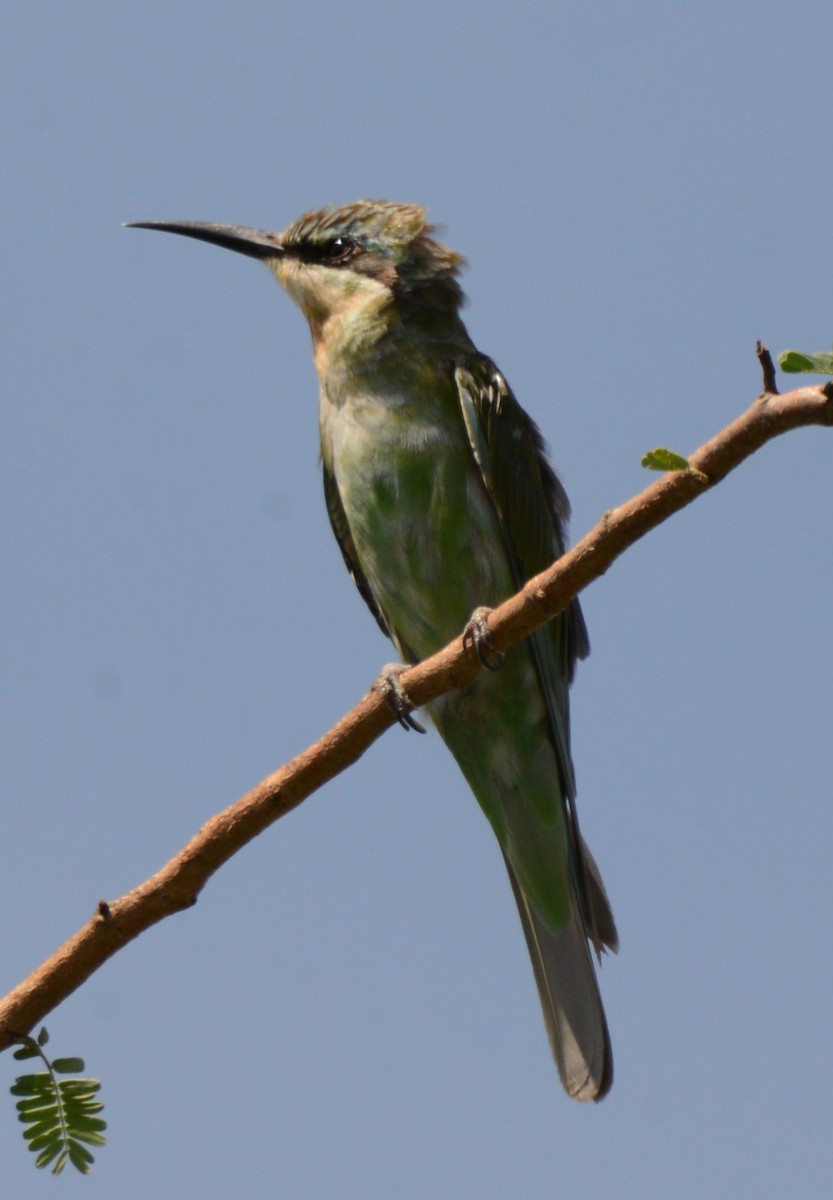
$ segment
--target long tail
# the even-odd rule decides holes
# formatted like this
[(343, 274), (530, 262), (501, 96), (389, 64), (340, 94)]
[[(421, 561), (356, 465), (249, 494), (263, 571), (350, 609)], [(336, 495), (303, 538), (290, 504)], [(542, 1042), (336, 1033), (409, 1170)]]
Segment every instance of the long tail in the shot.
[[(568, 926), (555, 934), (540, 919), (522, 891), (510, 862), (505, 860), (527, 942), (551, 1048), (564, 1088), (571, 1097), (580, 1101), (599, 1101), (607, 1094), (613, 1082), (613, 1060), (609, 1034), (584, 923), (576, 904)], [(615, 927), (601, 880), (591, 855), (586, 851), (585, 862), (588, 874), (588, 889), (594, 928), (603, 930), (601, 939), (615, 951), (617, 947)]]

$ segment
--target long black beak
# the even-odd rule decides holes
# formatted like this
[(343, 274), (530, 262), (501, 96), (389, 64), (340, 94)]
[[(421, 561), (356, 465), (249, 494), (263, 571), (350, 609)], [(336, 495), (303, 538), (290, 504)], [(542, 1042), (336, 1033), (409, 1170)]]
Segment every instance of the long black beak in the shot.
[(195, 222), (175, 222), (154, 221), (125, 223), (127, 227), (165, 231), (205, 241), (261, 260), (280, 256), (285, 252), (278, 234), (252, 228), (226, 224)]

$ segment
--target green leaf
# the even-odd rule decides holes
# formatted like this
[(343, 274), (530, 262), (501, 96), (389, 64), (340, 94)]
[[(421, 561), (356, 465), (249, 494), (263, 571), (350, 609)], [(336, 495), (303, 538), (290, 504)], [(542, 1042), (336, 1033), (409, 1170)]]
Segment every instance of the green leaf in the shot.
[(30, 1127), (42, 1123), (48, 1122), (53, 1126), (60, 1124), (60, 1113), (57, 1107), (39, 1109), (33, 1113), (22, 1113), (18, 1115), (18, 1121)]
[[(66, 1161), (66, 1151), (61, 1152), (59, 1144), (46, 1149), (39, 1155), (35, 1161), (35, 1166), (39, 1168), (46, 1166), (60, 1153), (62, 1153), (63, 1160)], [(63, 1167), (63, 1162), (53, 1168), (53, 1174), (59, 1174)]]
[(33, 1045), (32, 1046), (26, 1045), (13, 1052), (13, 1059), (20, 1061), (38, 1056), (39, 1054), (37, 1047)]
[(83, 1174), (89, 1173), (90, 1166), (94, 1161), (94, 1156), (79, 1142), (71, 1138), (67, 1144), (70, 1159), (75, 1167)]
[(39, 1095), (26, 1099), (18, 1101), (16, 1105), (17, 1111), (21, 1114), (20, 1119), (23, 1120), (28, 1119), (25, 1114), (52, 1109), (57, 1110), (56, 1102), (54, 1096), (43, 1096)]
[(687, 459), (665, 448), (657, 448), (646, 453), (641, 460), (641, 465), (646, 468), (659, 471), (680, 470), (689, 470), (690, 466)]
[(641, 460), (641, 466), (658, 471), (675, 471), (688, 472), (704, 483), (709, 483), (706, 474), (691, 466), (687, 459), (665, 448), (657, 448), (646, 453)]
[(14, 1095), (30, 1095), (37, 1092), (46, 1092), (45, 1085), (50, 1084), (53, 1077), (47, 1073), (37, 1073), (31, 1075), (21, 1076), (17, 1077), (14, 1085), (10, 1088), (10, 1092)]
[(34, 1139), (42, 1135), (51, 1131), (59, 1131), (61, 1123), (57, 1111), (33, 1123), (23, 1132), (24, 1139), (31, 1142)]
[(94, 1107), (94, 1103), (86, 1098), (70, 1097), (62, 1096), (65, 1111), (70, 1118), (75, 1119), (92, 1115), (98, 1109)]
[(86, 1099), (74, 1100), (66, 1106), (71, 1108), (72, 1112), (81, 1115), (91, 1115), (103, 1111), (104, 1107), (103, 1102)]
[(46, 1045), (49, 1040), (49, 1036), (48, 1031), (45, 1026), (42, 1027), (37, 1036), (37, 1043), (40, 1048)]
[[(46, 1147), (54, 1144), (60, 1147), (62, 1143), (63, 1139), (59, 1130), (52, 1130), (29, 1141), (29, 1149), (34, 1152)], [(27, 1137), (26, 1132), (23, 1137)]]
[(72, 1119), (71, 1124), (73, 1133), (80, 1131), (101, 1131), (107, 1128), (107, 1123), (105, 1119), (83, 1114), (72, 1114)]
[(74, 1137), (79, 1141), (84, 1142), (91, 1145), (100, 1146), (106, 1145), (107, 1139), (103, 1134), (92, 1131), (88, 1132), (77, 1130), (73, 1130)]
[(833, 375), (833, 353), (821, 351), (813, 355), (806, 354), (793, 350), (789, 350), (779, 354), (778, 362), (784, 372), (795, 373), (803, 372)]
[(61, 1094), (76, 1099), (82, 1098), (86, 1096), (91, 1096), (98, 1092), (101, 1086), (100, 1081), (89, 1078), (79, 1078), (61, 1081), (58, 1085)]
[(79, 1057), (66, 1057), (53, 1060), (51, 1065), (54, 1072), (61, 1074), (68, 1074), (83, 1071), (85, 1068), (84, 1060)]

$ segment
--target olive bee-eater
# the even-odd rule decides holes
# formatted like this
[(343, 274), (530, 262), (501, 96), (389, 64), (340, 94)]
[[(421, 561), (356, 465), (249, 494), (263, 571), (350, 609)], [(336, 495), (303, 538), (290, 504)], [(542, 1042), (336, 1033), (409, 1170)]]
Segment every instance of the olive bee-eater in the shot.
[(498, 604), (564, 552), (569, 505), (536, 425), (520, 406), (496, 365), (474, 346), (459, 313), (464, 299), (457, 277), (465, 260), (437, 240), (421, 206), (365, 201), (307, 213), (281, 233), (214, 223), (154, 222), (139, 225), (201, 239), (262, 260), (308, 319), (320, 386), (320, 438), (327, 512), (348, 570), (379, 625), (408, 665), (430, 656), (470, 626), (485, 666), (472, 683), (433, 702), (428, 709), (494, 830), (505, 860), (528, 945), (552, 1049), (565, 1090), (578, 1100), (600, 1100), (612, 1083), (612, 1053), (593, 963), (603, 948), (617, 949), (616, 929), (598, 869), (579, 832), (570, 746), (569, 688), (575, 665), (590, 649), (578, 601), (503, 657), (491, 648), (482, 616), (469, 625), (474, 610)]

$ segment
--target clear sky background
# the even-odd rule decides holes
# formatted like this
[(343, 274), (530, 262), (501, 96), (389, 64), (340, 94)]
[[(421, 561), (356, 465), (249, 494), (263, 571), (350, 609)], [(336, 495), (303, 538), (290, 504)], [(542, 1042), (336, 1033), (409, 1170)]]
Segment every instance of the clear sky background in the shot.
[[(363, 694), (391, 652), (349, 581), (327, 525), (317, 466), (316, 385), (305, 322), (260, 266), (215, 248), (120, 227), (123, 220), (204, 218), (281, 229), (306, 209), (370, 196), (423, 203), (468, 259), (469, 328), (545, 431), (574, 505), (573, 536), (651, 481), (639, 458), (657, 444), (688, 454), (747, 407), (761, 387), (753, 344), (816, 350), (833, 341), (831, 10), (828, 0), (791, 3), (370, 2), (55, 4), (6, 0), (0, 46), (2, 258), (2, 816), (2, 990), (14, 985), (90, 915), (99, 897), (115, 898), (154, 872), (210, 817), (323, 732)], [(551, 1064), (525, 946), (496, 843), (440, 740), (391, 731), (360, 763), (241, 853), (207, 888), (196, 908), (157, 927), (120, 954), (47, 1020), (57, 1053), (83, 1054), (104, 1085), (111, 1133), (90, 1180), (35, 1173), (7, 1098), (0, 1097), (0, 1187), (16, 1200), (55, 1195), (126, 1200), (156, 1196), (333, 1198), (720, 1197), (822, 1195), (831, 1182), (833, 715), (833, 441), (819, 429), (788, 435), (629, 553), (583, 597), (594, 650), (574, 686), (574, 745), (583, 828), (605, 873), (623, 948), (601, 971), (617, 1066), (613, 1093), (598, 1107), (568, 1102)], [(3, 1091), (17, 1069), (7, 1055)]]

